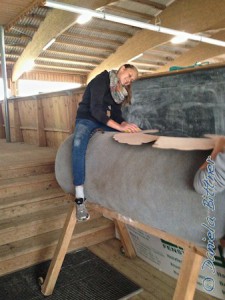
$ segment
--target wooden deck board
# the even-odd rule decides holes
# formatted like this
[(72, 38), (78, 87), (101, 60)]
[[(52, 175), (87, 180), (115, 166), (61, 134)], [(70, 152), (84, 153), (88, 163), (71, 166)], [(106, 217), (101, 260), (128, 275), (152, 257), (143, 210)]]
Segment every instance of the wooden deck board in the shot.
[(54, 161), (55, 159), (57, 149), (46, 147), (39, 147), (34, 145), (30, 145), (22, 143), (7, 143), (4, 139), (0, 139), (0, 168), (12, 166), (10, 167), (13, 167), (26, 164), (33, 162), (42, 162)]
[[(158, 270), (138, 257), (131, 259), (126, 257), (121, 254), (120, 250), (121, 242), (115, 239), (111, 239), (113, 240), (106, 241), (100, 244), (89, 247), (90, 250), (104, 260), (123, 274), (138, 284), (145, 290), (137, 295), (132, 297), (132, 300), (172, 300), (176, 284), (176, 280), (164, 273)], [(218, 298), (216, 298), (196, 290), (194, 300), (214, 300)]]

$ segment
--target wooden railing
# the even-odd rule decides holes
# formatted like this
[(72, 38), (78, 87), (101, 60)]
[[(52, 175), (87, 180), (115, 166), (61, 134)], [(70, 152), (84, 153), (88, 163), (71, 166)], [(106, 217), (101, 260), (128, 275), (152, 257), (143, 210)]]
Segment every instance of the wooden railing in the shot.
[[(63, 91), (36, 95), (27, 97), (13, 98), (8, 100), (9, 106), (10, 133), (12, 142), (23, 142), (40, 146), (58, 147), (63, 140), (73, 132), (77, 108), (84, 92), (84, 88), (77, 89), (74, 89)], [(4, 102), (0, 101), (0, 138), (5, 138), (4, 111)]]

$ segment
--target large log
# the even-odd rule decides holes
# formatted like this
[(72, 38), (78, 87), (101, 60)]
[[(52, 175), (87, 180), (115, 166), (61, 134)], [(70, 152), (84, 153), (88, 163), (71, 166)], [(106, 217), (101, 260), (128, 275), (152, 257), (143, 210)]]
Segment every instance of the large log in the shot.
[[(215, 208), (214, 212), (203, 205), (203, 197), (194, 190), (193, 185), (194, 177), (198, 169), (204, 162), (207, 157), (210, 153), (209, 151), (185, 151), (161, 149), (153, 148), (150, 143), (138, 146), (133, 146), (117, 143), (113, 138), (113, 133), (96, 133), (91, 139), (88, 148), (86, 158), (86, 170), (85, 193), (88, 200), (119, 213), (127, 217), (147, 225), (153, 227), (194, 243), (199, 246), (206, 248), (207, 238), (205, 239), (210, 228), (215, 230), (215, 241), (224, 236), (225, 220), (224, 199), (225, 195), (224, 191), (216, 195), (214, 200)], [(64, 190), (69, 193), (74, 193), (74, 188), (72, 183), (71, 154), (73, 134), (60, 146), (56, 158), (56, 177), (59, 183)], [(209, 217), (217, 219), (214, 223), (209, 224)]]

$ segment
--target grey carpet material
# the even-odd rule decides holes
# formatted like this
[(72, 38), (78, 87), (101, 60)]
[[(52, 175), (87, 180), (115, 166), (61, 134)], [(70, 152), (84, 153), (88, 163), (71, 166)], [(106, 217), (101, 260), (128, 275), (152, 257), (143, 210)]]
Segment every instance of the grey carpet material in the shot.
[[(225, 211), (224, 206), (225, 196), (225, 192), (218, 193), (215, 198), (215, 204), (216, 208), (214, 212), (210, 212), (202, 203), (202, 195), (197, 193), (193, 187), (193, 183), (194, 177), (198, 169), (210, 153), (207, 151), (185, 151), (157, 149), (148, 144), (137, 146), (132, 146), (124, 144), (120, 144), (112, 139), (113, 133), (96, 133), (90, 140), (86, 157), (86, 172), (85, 193), (88, 200), (118, 212), (123, 215), (132, 219), (167, 232), (195, 243), (206, 248), (206, 243), (201, 239), (207, 235), (207, 229), (200, 224), (205, 223), (208, 215), (216, 218), (215, 227), (215, 239), (217, 240), (223, 236), (225, 232)], [(56, 178), (63, 189), (67, 192), (74, 193), (74, 188), (72, 183), (71, 164), (71, 151), (73, 136), (71, 135), (60, 147), (56, 157)]]

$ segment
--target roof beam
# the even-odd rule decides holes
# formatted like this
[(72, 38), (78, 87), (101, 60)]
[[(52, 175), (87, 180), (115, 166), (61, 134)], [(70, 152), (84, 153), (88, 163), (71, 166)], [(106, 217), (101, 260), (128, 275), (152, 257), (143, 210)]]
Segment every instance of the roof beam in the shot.
[(166, 9), (166, 5), (161, 4), (155, 1), (143, 0), (131, 0), (131, 1), (146, 5), (151, 6), (159, 10), (163, 10)]
[[(177, 30), (186, 31), (190, 33), (202, 32), (214, 26), (214, 25), (225, 18), (221, 11), (225, 11), (225, 1), (215, 0), (181, 0), (173, 3), (163, 11), (160, 15), (161, 24), (163, 27), (172, 28)], [(89, 74), (88, 81), (89, 81), (99, 73), (106, 69), (118, 68), (121, 65), (136, 56), (150, 49), (170, 41), (171, 35), (164, 34), (146, 30), (139, 30), (133, 37), (129, 39), (102, 63)]]
[(137, 12), (133, 10), (123, 8), (114, 6), (108, 6), (107, 8), (106, 6), (105, 12), (108, 12), (109, 10), (109, 13), (114, 12), (119, 13), (126, 14), (130, 16), (130, 18), (134, 17), (135, 18), (139, 18), (140, 20), (140, 18), (150, 21), (148, 20), (152, 20), (156, 18), (153, 15), (141, 13), (142, 12)]
[[(102, 55), (97, 54), (99, 55), (92, 55), (86, 54), (82, 52), (78, 52), (74, 53), (73, 51), (63, 50), (48, 49), (47, 48), (46, 53), (50, 53), (51, 55), (51, 53), (60, 55), (61, 54), (69, 56), (67, 57), (74, 56), (72, 57), (77, 57), (81, 56), (84, 59), (98, 60), (102, 60), (106, 58), (105, 56), (101, 54)], [(41, 57), (43, 56), (38, 56)]]
[[(76, 20), (76, 15), (72, 13), (60, 10), (52, 9), (47, 15), (45, 19), (40, 26), (34, 35), (32, 40), (27, 46), (18, 60), (14, 66), (12, 76), (12, 81), (16, 81), (26, 70), (25, 69), (26, 63), (30, 61), (34, 61), (41, 53), (43, 51), (43, 47), (51, 40), (57, 37), (66, 30), (70, 27), (75, 24)], [(92, 9), (96, 9), (100, 7), (104, 6), (113, 1), (101, 0), (84, 1), (80, 0), (63, 0), (60, 2), (65, 2), (71, 4), (88, 8)]]
[(118, 47), (122, 43), (115, 40), (103, 38), (100, 36), (101, 37), (92, 36), (85, 34), (74, 34), (70, 33), (66, 32), (68, 33), (64, 33), (61, 35), (61, 39), (58, 41), (63, 41), (62, 38), (65, 37), (72, 38), (70, 39), (74, 40), (78, 39), (83, 41), (84, 42), (88, 40), (90, 43), (90, 41), (93, 42), (101, 43), (109, 45), (110, 44), (114, 47)]

